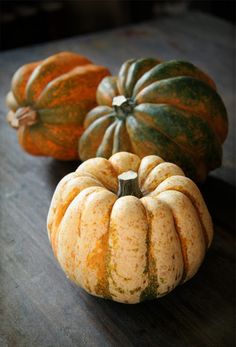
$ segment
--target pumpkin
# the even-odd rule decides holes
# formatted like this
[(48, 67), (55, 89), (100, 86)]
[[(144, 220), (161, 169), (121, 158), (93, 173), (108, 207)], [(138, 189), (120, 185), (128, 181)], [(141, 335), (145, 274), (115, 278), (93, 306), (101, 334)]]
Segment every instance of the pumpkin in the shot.
[(146, 58), (135, 60), (128, 60), (122, 66), (117, 76), (105, 77), (98, 86), (97, 95), (98, 106), (91, 110), (85, 118), (85, 131), (80, 140), (79, 147), (80, 159), (85, 160), (98, 156), (108, 158), (113, 154), (120, 151), (130, 151), (141, 157), (153, 154), (161, 156), (166, 160), (173, 162), (182, 167), (187, 175), (197, 181), (204, 181), (209, 171), (220, 166), (222, 159), (222, 144), (226, 138), (228, 125), (226, 109), (221, 98), (217, 92), (215, 84), (209, 76), (189, 62), (175, 60), (164, 62), (151, 58)]
[(187, 281), (196, 273), (204, 258), (206, 251), (211, 243), (213, 235), (212, 220), (199, 190), (194, 182), (185, 176), (181, 168), (175, 164), (164, 161), (161, 157), (154, 155), (147, 156), (141, 159), (136, 154), (125, 152), (113, 154), (109, 159), (99, 157), (90, 159), (81, 164), (76, 171), (69, 174), (60, 181), (53, 196), (48, 215), (47, 225), (49, 238), (54, 254), (67, 276), (77, 284), (93, 295), (124, 303), (137, 303), (144, 300), (158, 298), (168, 293), (178, 285)]
[(59, 159), (66, 160), (70, 160), (78, 158), (78, 140), (83, 130), (83, 124), (84, 118), (87, 112), (96, 105), (96, 90), (99, 82), (110, 73), (105, 67), (95, 65), (85, 57), (71, 52), (61, 52), (50, 57), (44, 60), (27, 64), (18, 69), (12, 78), (11, 89), (7, 96), (6, 101), (10, 111), (7, 116), (8, 121), (12, 127), (18, 129), (18, 139), (20, 144), (24, 150), (31, 154), (36, 155), (50, 156)]

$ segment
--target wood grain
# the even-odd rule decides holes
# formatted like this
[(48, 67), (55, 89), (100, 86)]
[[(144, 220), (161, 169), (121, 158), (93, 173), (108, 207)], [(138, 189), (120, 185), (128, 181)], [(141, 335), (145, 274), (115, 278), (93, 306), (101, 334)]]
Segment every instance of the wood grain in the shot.
[[(1, 53), (0, 58), (1, 73), (0, 78), (0, 199), (1, 206), (0, 213), (0, 346), (143, 346), (200, 346), (229, 347), (234, 345), (235, 263), (234, 253), (235, 209), (235, 128), (234, 117), (235, 113), (234, 64), (234, 27), (218, 19), (195, 12), (186, 14), (181, 17), (167, 18), (113, 31), (70, 39)], [(123, 305), (90, 296), (67, 280), (54, 258), (48, 241), (46, 229), (46, 217), (52, 194), (59, 180), (78, 166), (78, 162), (61, 162), (48, 158), (40, 158), (32, 157), (22, 152), (18, 145), (15, 132), (7, 126), (5, 120), (6, 110), (4, 99), (10, 85), (11, 76), (18, 67), (27, 62), (40, 59), (62, 50), (72, 50), (87, 56), (98, 64), (107, 65), (115, 74), (123, 60), (133, 57), (151, 56), (167, 59), (179, 58), (191, 61), (209, 73), (213, 77), (226, 104), (230, 121), (230, 132), (224, 147), (224, 166), (212, 173), (201, 188), (213, 217), (215, 225), (215, 238), (202, 267), (194, 278), (162, 299), (137, 305)]]

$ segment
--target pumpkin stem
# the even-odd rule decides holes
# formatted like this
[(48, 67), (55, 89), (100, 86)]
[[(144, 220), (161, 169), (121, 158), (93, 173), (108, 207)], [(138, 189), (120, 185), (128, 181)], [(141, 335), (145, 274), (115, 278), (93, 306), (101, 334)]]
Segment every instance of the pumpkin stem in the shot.
[(136, 172), (132, 171), (128, 171), (123, 173), (118, 176), (119, 185), (118, 190), (118, 194), (117, 192), (118, 197), (120, 197), (130, 195), (140, 198), (143, 196), (141, 191), (139, 187), (138, 180), (138, 176)]
[(12, 127), (16, 129), (17, 129), (21, 126), (30, 126), (36, 123), (37, 123), (38, 119), (36, 111), (27, 106), (28, 107), (22, 107), (18, 109), (17, 110), (15, 113), (11, 111), (12, 112), (9, 112), (7, 116), (7, 120)]
[(133, 111), (134, 104), (133, 100), (122, 95), (120, 95), (113, 98), (112, 105), (116, 113), (118, 118), (123, 119), (129, 114)]

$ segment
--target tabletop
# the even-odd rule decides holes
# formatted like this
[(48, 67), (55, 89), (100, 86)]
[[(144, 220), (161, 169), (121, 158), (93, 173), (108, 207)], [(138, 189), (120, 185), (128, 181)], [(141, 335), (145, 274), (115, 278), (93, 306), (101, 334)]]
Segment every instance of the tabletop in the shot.
[[(235, 227), (235, 156), (235, 125), (234, 121), (235, 109), (235, 75), (234, 26), (222, 20), (197, 12), (190, 12), (180, 16), (163, 18), (141, 24), (85, 36), (81, 36), (0, 53), (0, 197), (1, 201), (0, 220), (0, 346), (122, 346), (191, 346), (226, 347), (234, 345), (235, 285), (234, 233)], [(213, 218), (215, 233), (214, 241), (197, 275), (191, 280), (161, 299), (134, 305), (120, 304), (90, 296), (67, 279), (54, 258), (49, 243), (46, 228), (46, 217), (53, 192), (60, 179), (78, 166), (80, 162), (61, 162), (50, 158), (34, 157), (23, 152), (17, 143), (16, 133), (6, 124), (5, 118), (7, 111), (4, 100), (5, 96), (9, 89), (12, 75), (17, 68), (25, 63), (43, 58), (63, 50), (75, 51), (84, 55), (99, 64), (106, 65), (113, 73), (117, 73), (119, 67), (125, 59), (149, 56), (157, 57), (163, 60), (178, 59), (189, 60), (210, 74), (215, 81), (228, 111), (230, 128), (228, 137), (224, 145), (223, 166), (210, 174), (206, 182), (200, 187)]]

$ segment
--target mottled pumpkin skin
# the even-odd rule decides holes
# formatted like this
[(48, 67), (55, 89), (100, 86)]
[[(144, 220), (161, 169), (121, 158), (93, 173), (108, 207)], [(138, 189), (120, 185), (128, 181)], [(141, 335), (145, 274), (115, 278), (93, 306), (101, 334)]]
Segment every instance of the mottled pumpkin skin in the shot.
[[(222, 100), (218, 94), (214, 82), (206, 74), (190, 63), (176, 60), (163, 62), (148, 58), (137, 60), (129, 60), (123, 64), (117, 77), (115, 76), (105, 77), (99, 85), (97, 92), (97, 98), (98, 106), (89, 112), (85, 119), (85, 131), (80, 141), (79, 148), (80, 157), (83, 161), (96, 156), (108, 158), (113, 154), (120, 151), (130, 151), (141, 157), (152, 154), (160, 155), (166, 160), (173, 162), (182, 167), (188, 176), (197, 181), (204, 181), (208, 172), (220, 166), (222, 159), (222, 144), (226, 137), (228, 129), (227, 113)], [(131, 104), (131, 109), (122, 115), (112, 106), (113, 98), (119, 95), (125, 96)]]
[(109, 75), (109, 71), (104, 67), (95, 65), (85, 57), (71, 52), (61, 52), (44, 60), (24, 65), (16, 71), (12, 79), (11, 90), (8, 94), (6, 101), (8, 106), (11, 110), (8, 115), (8, 120), (13, 119), (17, 110), (29, 106), (32, 110), (36, 111), (37, 117), (37, 122), (32, 125), (26, 125), (18, 127), (18, 136), (19, 142), (25, 151), (31, 154), (36, 155), (50, 156), (59, 159), (66, 160), (70, 160), (78, 158), (78, 140), (83, 130), (83, 125), (84, 117), (90, 109), (96, 106), (96, 90), (99, 83), (105, 76)]
[[(194, 182), (185, 176), (182, 170), (177, 165), (167, 162), (155, 155), (147, 156), (141, 159), (135, 154), (124, 152), (114, 154), (109, 160), (102, 158), (96, 158), (90, 159), (81, 164), (76, 171), (65, 176), (59, 183), (54, 194), (49, 211), (47, 223), (49, 237), (55, 256), (68, 277), (77, 284), (93, 295), (124, 303), (137, 303), (144, 300), (158, 298), (168, 293), (178, 285), (187, 281), (197, 272), (211, 243), (213, 235), (212, 220), (199, 190)], [(138, 173), (139, 186), (144, 196), (139, 199), (133, 195), (117, 198), (118, 182), (118, 175), (130, 170)]]

